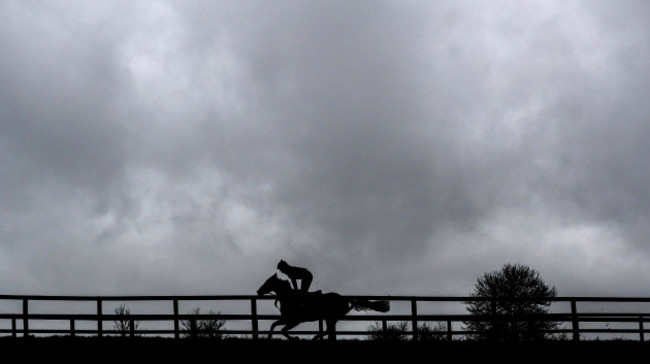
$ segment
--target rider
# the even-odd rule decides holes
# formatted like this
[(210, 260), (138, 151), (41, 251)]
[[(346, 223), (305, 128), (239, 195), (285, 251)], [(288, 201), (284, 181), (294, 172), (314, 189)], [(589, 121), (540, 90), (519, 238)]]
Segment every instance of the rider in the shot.
[[(293, 266), (290, 265), (283, 260), (278, 263), (277, 267), (280, 271), (288, 276), (291, 280), (294, 290), (300, 291), (306, 293), (307, 293), (312, 282), (313, 276), (311, 272), (305, 268)], [(298, 288), (297, 280), (300, 280), (301, 282), (300, 288)]]

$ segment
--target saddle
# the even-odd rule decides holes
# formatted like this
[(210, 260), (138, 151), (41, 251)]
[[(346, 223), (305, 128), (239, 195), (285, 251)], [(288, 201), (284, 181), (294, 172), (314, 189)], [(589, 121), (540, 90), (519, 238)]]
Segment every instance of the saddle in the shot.
[(319, 298), (323, 295), (322, 290), (310, 292), (295, 291), (292, 302), (292, 306), (294, 311), (302, 315), (307, 315), (311, 314), (315, 311), (319, 310), (320, 302)]
[(322, 290), (317, 290), (319, 291), (308, 292), (296, 291), (297, 295), (296, 296), (299, 300), (303, 302), (303, 305), (307, 304), (314, 301), (314, 299), (316, 299), (320, 296), (322, 295)]

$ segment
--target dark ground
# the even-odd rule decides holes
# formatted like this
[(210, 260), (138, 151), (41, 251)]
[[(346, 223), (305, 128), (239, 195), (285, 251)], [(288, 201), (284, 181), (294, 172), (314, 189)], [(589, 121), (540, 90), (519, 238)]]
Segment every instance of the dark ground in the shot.
[(618, 341), (594, 341), (574, 343), (569, 341), (549, 342), (530, 344), (505, 344), (466, 342), (432, 342), (426, 343), (402, 342), (382, 342), (347, 340), (332, 342), (323, 341), (249, 340), (240, 339), (206, 340), (151, 338), (87, 338), (50, 337), (46, 338), (0, 338), (0, 350), (5, 354), (14, 354), (16, 360), (81, 362), (124, 363), (163, 361), (167, 363), (178, 362), (182, 363), (211, 361), (244, 362), (255, 359), (273, 362), (332, 362), (336, 360), (336, 364), (360, 360), (364, 362), (396, 360), (401, 364), (405, 360), (422, 361), (468, 362), (524, 363), (529, 362), (566, 362), (570, 359), (603, 361), (614, 359), (618, 362), (637, 361), (639, 354), (646, 356), (650, 353), (650, 342)]

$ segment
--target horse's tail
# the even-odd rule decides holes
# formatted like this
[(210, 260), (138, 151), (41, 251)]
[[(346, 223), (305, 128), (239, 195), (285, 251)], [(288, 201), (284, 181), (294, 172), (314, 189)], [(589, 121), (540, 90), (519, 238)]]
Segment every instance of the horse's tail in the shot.
[(351, 308), (357, 311), (361, 311), (372, 310), (380, 312), (388, 312), (390, 308), (390, 302), (387, 300), (378, 300), (372, 301), (364, 299), (352, 299), (350, 302)]

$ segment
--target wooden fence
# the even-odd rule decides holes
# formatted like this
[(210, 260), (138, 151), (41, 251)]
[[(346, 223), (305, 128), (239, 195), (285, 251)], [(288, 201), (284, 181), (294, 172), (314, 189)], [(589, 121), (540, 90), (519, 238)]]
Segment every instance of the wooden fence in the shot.
[[(279, 318), (279, 313), (273, 305), (274, 297), (245, 295), (198, 296), (39, 296), (0, 295), (0, 331), (0, 335), (18, 337), (51, 335), (88, 336), (100, 337), (117, 335), (140, 336), (166, 336), (179, 338), (188, 334), (186, 323), (192, 320), (222, 320), (227, 324), (222, 334), (256, 339), (266, 337), (270, 323)], [(464, 307), (468, 301), (497, 301), (488, 298), (409, 296), (347, 296), (375, 300), (389, 300), (392, 307), (401, 305), (403, 313), (392, 308), (388, 313), (372, 314), (349, 314), (337, 325), (337, 336), (366, 337), (370, 334), (369, 325), (373, 325), (373, 334), (382, 333), (388, 334), (397, 322), (402, 329), (399, 334), (416, 340), (425, 333), (421, 332), (422, 324), (436, 323), (435, 330), (425, 332), (445, 340), (455, 340), (474, 333), (465, 328), (464, 323), (474, 320), (484, 321), (495, 320), (507, 321), (536, 320), (545, 320), (557, 323), (559, 328), (551, 333), (565, 335), (575, 341), (583, 339), (589, 335), (625, 335), (645, 342), (646, 324), (650, 319), (650, 298), (594, 297), (560, 297), (549, 300), (554, 305), (565, 305), (564, 309), (554, 309), (543, 315), (519, 317), (492, 314), (486, 315), (470, 315)], [(238, 308), (235, 312), (183, 313), (180, 309), (181, 304), (189, 302), (209, 302), (221, 304), (225, 302)], [(154, 303), (164, 308), (163, 313), (138, 313), (119, 314), (117, 310), (108, 309), (119, 303), (125, 307), (136, 302), (141, 305)], [(314, 335), (324, 330), (323, 323), (319, 322), (316, 327), (308, 330), (297, 328), (291, 331), (292, 335)], [(84, 313), (63, 313), (51, 311), (65, 310), (73, 301), (87, 306)], [(459, 312), (450, 313), (436, 312), (435, 306), (454, 304)], [(148, 324), (154, 322), (161, 323), (167, 327), (157, 328), (138, 327), (138, 323)], [(116, 329), (115, 322), (129, 322), (128, 332)], [(356, 323), (356, 329), (341, 330), (341, 325), (346, 322)], [(231, 323), (238, 323), (241, 328), (235, 329), (229, 327)], [(622, 309), (612, 309), (617, 305), (632, 306)], [(259, 310), (262, 304), (266, 305), (264, 310)], [(425, 312), (424, 306), (429, 307), (429, 312)]]

